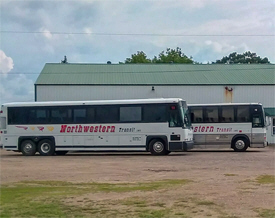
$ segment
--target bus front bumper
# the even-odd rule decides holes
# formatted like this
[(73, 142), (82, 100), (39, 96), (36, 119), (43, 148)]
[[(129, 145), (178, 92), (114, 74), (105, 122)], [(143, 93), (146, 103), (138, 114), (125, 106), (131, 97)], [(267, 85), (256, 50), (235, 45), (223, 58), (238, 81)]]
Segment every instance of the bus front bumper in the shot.
[(168, 150), (173, 152), (174, 151), (187, 151), (193, 149), (194, 142), (192, 141), (186, 141), (182, 142), (169, 142), (169, 148)]

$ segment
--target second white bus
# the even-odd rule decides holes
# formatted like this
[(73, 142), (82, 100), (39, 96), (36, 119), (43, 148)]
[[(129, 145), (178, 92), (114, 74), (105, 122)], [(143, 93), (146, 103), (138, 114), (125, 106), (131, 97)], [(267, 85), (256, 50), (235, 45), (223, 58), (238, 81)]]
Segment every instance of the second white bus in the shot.
[(37, 151), (41, 155), (63, 155), (70, 151), (148, 151), (155, 155), (166, 155), (173, 151), (185, 151), (191, 149), (193, 145), (193, 135), (186, 102), (178, 98), (170, 98), (168, 99), (151, 99), (129, 100), (89, 101), (51, 102), (15, 103), (9, 103), (2, 105), (0, 117), (1, 121), (1, 136), (4, 149), (22, 152), (25, 156), (33, 156)]
[(200, 148), (204, 149), (209, 148), (213, 149), (218, 148), (231, 148), (237, 151), (245, 151), (248, 147), (255, 148), (262, 148), (267, 146), (266, 135), (266, 128), (264, 111), (261, 103), (223, 103), (221, 104), (195, 104), (187, 105), (190, 111), (193, 128), (194, 138), (194, 148)]

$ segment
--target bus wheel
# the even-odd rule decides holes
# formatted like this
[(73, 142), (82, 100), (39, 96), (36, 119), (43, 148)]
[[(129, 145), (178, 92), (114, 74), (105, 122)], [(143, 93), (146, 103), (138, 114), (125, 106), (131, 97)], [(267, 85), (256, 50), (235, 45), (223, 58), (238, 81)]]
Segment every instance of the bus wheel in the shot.
[(67, 151), (55, 151), (55, 154), (59, 156), (65, 155), (69, 152)]
[(168, 154), (165, 148), (165, 143), (164, 145), (163, 141), (156, 139), (155, 139), (151, 141), (149, 145), (150, 150), (151, 154), (156, 155), (163, 155)]
[(248, 144), (249, 144), (248, 140), (244, 138), (237, 138), (233, 141), (232, 145), (232, 149), (233, 147), (234, 151), (239, 152), (247, 151), (245, 150), (248, 148)]
[(36, 144), (31, 140), (26, 140), (22, 142), (21, 145), (21, 150), (23, 155), (26, 156), (31, 156), (35, 155), (36, 151)]
[(38, 153), (39, 151), (40, 155), (45, 156), (50, 156), (54, 154), (55, 150), (54, 145), (52, 141), (48, 139), (43, 139), (45, 140), (41, 140), (38, 144)]

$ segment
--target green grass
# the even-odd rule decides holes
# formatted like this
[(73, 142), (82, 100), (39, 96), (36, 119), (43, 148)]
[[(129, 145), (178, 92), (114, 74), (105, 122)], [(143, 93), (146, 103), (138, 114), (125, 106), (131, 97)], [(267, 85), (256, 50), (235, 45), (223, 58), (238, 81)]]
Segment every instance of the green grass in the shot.
[(211, 201), (200, 201), (196, 203), (199, 205), (207, 205), (205, 206), (215, 205), (215, 203)]
[[(221, 206), (211, 201), (200, 199), (185, 195), (185, 190), (189, 186), (183, 186), (193, 181), (184, 180), (166, 180), (136, 183), (118, 183), (114, 184), (108, 183), (75, 183), (55, 181), (25, 181), (1, 186), (0, 213), (0, 217), (46, 217), (56, 218), (75, 217), (85, 217), (104, 218), (115, 217), (124, 218), (128, 217), (139, 218), (158, 218), (175, 217), (184, 218), (191, 217), (195, 215), (199, 217), (231, 217), (225, 211), (224, 205)], [(258, 213), (265, 217), (275, 212), (262, 210)]]
[(254, 210), (258, 213), (259, 217), (268, 218), (274, 218), (275, 216), (275, 209), (271, 210), (273, 209), (260, 209), (258, 208)]
[(139, 217), (142, 218), (162, 218), (167, 217), (167, 216), (170, 212), (170, 210), (168, 209), (155, 210), (151, 209), (146, 209), (142, 211), (139, 211)]
[(237, 174), (223, 174), (226, 176), (237, 176)]
[[(1, 185), (1, 198), (0, 202), (1, 206), (0, 217), (67, 217), (86, 216), (95, 215), (92, 217), (104, 217), (107, 213), (106, 217), (115, 216), (121, 212), (115, 209), (111, 210), (108, 209), (108, 203), (101, 205), (97, 205), (84, 199), (79, 201), (80, 205), (78, 206), (72, 206), (64, 203), (64, 199), (74, 198), (89, 193), (102, 193), (115, 192), (119, 193), (124, 192), (142, 191), (145, 192), (177, 187), (192, 182), (189, 180), (161, 180), (163, 181), (158, 181), (139, 183), (122, 183), (118, 184), (104, 183), (74, 183), (55, 181), (26, 181), (9, 185)], [(165, 210), (150, 210), (146, 209), (139, 213), (141, 217), (163, 217), (162, 214), (166, 214)], [(145, 201), (141, 200), (137, 202), (127, 202), (126, 204), (134, 204), (138, 207), (146, 207)], [(81, 206), (81, 202), (85, 204), (85, 206)]]
[(262, 184), (275, 184), (275, 176), (273, 175), (262, 175), (256, 178), (257, 183)]

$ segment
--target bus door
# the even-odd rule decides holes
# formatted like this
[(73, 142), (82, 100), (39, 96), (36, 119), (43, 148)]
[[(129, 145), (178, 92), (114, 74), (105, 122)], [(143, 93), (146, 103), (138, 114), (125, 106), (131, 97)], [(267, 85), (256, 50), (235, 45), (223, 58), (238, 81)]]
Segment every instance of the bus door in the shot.
[(264, 124), (264, 118), (262, 108), (260, 105), (253, 105), (252, 104), (251, 109), (252, 128), (251, 134), (252, 132), (251, 143), (252, 144), (256, 145), (257, 144), (262, 144), (263, 146), (264, 138), (265, 127)]

